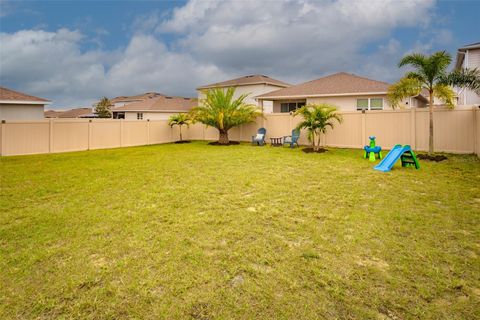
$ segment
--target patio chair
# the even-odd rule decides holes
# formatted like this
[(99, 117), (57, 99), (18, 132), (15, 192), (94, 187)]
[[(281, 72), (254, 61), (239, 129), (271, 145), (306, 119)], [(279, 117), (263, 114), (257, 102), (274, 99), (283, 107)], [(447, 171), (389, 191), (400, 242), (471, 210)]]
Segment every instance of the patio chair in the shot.
[(292, 131), (292, 135), (290, 136), (284, 136), (283, 139), (283, 145), (287, 144), (290, 145), (290, 148), (294, 148), (295, 144), (298, 146), (298, 140), (300, 136), (300, 131), (296, 129), (295, 129), (293, 130)]
[(265, 144), (265, 140), (266, 130), (265, 128), (259, 128), (257, 132), (256, 136), (252, 136), (252, 145), (256, 144), (260, 146), (261, 146)]

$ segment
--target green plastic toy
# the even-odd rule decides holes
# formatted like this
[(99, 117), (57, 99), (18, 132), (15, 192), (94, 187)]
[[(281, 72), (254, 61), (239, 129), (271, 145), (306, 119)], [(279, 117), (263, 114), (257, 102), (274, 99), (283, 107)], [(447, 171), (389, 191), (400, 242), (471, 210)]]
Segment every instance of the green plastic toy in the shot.
[(376, 146), (375, 138), (377, 138), (375, 136), (371, 136), (369, 137), (370, 141), (370, 145), (364, 147), (364, 158), (369, 158), (369, 162), (370, 161), (374, 162), (376, 159), (376, 154), (380, 160), (381, 159), (382, 159), (381, 147), (380, 146)]

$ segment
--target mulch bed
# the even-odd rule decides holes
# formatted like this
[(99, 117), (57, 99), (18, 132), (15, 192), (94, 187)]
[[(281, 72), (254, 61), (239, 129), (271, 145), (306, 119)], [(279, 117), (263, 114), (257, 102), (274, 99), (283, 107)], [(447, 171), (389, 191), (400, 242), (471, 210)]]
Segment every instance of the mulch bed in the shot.
[(303, 148), (302, 151), (306, 153), (323, 153), (329, 150), (322, 148), (321, 148), (316, 151), (315, 152), (313, 148)]
[(229, 141), (229, 143), (227, 144), (221, 144), (217, 141), (213, 141), (215, 142), (209, 142), (208, 145), (221, 146), (238, 145), (241, 143), (238, 141)]
[(184, 140), (180, 141), (176, 141), (173, 143), (178, 144), (182, 144), (191, 143), (191, 141), (187, 140)]
[(434, 155), (422, 154), (418, 154), (417, 157), (418, 159), (430, 161), (439, 162), (449, 159), (446, 156), (442, 155)]

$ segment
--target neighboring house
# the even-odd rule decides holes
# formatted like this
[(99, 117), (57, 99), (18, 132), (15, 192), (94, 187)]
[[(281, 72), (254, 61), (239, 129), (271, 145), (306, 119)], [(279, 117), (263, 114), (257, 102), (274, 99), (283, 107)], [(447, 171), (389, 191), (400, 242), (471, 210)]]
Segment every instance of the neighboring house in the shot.
[(58, 110), (46, 110), (44, 113), (44, 117), (47, 118), (58, 118), (58, 116), (64, 111)]
[(164, 96), (163, 94), (154, 92), (148, 92), (143, 94), (132, 96), (121, 96), (110, 99), (113, 108), (114, 107), (119, 107), (124, 106), (131, 103), (139, 102), (160, 96)]
[(81, 108), (75, 108), (68, 110), (64, 111), (58, 110), (49, 110), (45, 111), (45, 118), (96, 118), (96, 117), (91, 107), (83, 107)]
[[(374, 80), (343, 72), (341, 72), (297, 85), (260, 95), (256, 97), (260, 106), (267, 101), (273, 101), (273, 113), (284, 113), (291, 112), (307, 104), (314, 103), (328, 103), (336, 106), (342, 111), (369, 110), (376, 110), (391, 109), (387, 97), (387, 92), (390, 85), (389, 83)], [(407, 99), (402, 103), (402, 107), (426, 107), (427, 100), (424, 96), (421, 95)]]
[[(236, 87), (235, 98), (242, 94), (248, 94), (247, 98), (244, 100), (246, 103), (258, 105), (255, 97), (266, 93), (289, 87), (290, 84), (269, 77), (264, 75), (250, 75), (226, 81), (201, 86), (197, 88), (199, 100), (204, 99), (206, 90), (217, 88), (221, 88)], [(263, 104), (264, 112), (272, 112), (272, 104), (267, 103)]]
[(36, 120), (44, 118), (44, 106), (52, 103), (48, 100), (33, 96), (9, 89), (4, 87), (0, 87), (0, 120)]
[(116, 119), (124, 119), (131, 120), (135, 119), (140, 120), (163, 120), (167, 119), (173, 114), (189, 112), (193, 107), (197, 106), (198, 99), (194, 98), (178, 97), (160, 95), (142, 101), (130, 103), (126, 105), (112, 108), (113, 118)]
[[(480, 69), (480, 42), (476, 42), (478, 43), (471, 44), (458, 49), (456, 59), (455, 69), (466, 68), (472, 69), (476, 68)], [(466, 89), (457, 89), (458, 102), (457, 102), (459, 106), (466, 105), (475, 105), (480, 104), (480, 96), (474, 92), (470, 90)]]

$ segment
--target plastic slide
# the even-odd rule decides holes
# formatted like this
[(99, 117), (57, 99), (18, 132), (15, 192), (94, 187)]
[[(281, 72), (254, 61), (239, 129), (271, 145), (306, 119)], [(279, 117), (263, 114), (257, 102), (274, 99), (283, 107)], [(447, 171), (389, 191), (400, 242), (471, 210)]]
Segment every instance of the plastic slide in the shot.
[(401, 159), (403, 167), (410, 165), (414, 165), (416, 169), (420, 168), (418, 161), (410, 146), (408, 145), (403, 146), (399, 144), (393, 147), (393, 148), (378, 165), (373, 168), (380, 171), (385, 172), (391, 171), (390, 170), (398, 160)]

